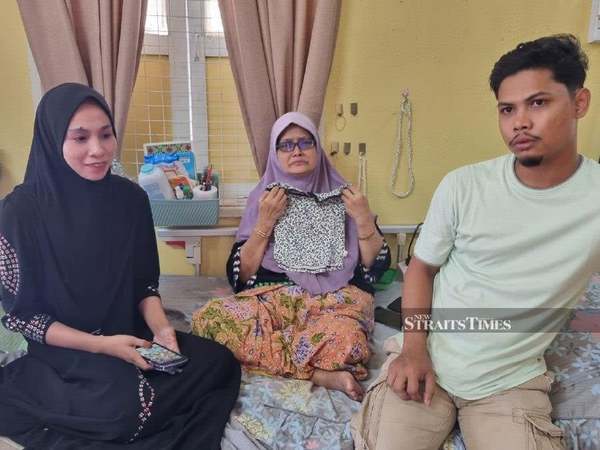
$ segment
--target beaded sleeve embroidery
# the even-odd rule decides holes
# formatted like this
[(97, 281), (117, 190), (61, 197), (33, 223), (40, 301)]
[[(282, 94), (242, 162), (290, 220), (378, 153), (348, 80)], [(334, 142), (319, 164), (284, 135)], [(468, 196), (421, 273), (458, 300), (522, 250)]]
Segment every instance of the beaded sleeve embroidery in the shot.
[(156, 296), (160, 298), (161, 296), (157, 286), (155, 284), (151, 284), (145, 287), (145, 297), (143, 298), (150, 296)]
[(26, 338), (39, 343), (45, 343), (45, 336), (49, 327), (54, 321), (51, 316), (44, 314), (37, 314), (28, 320), (21, 319), (11, 314), (6, 314), (2, 319), (2, 323), (8, 330), (22, 334)]
[[(20, 281), (20, 268), (18, 258), (15, 250), (4, 236), (0, 234), (0, 285), (3, 291), (10, 296), (15, 296), (19, 293)], [(27, 319), (22, 318), (12, 314), (7, 314), (2, 318), (2, 322), (7, 329), (14, 332), (20, 333), (26, 338), (37, 342), (44, 343), (47, 330), (54, 320), (48, 314), (36, 314)]]
[(239, 277), (241, 261), (241, 244), (237, 249), (235, 253), (232, 257), (233, 261), (232, 266), (232, 277), (233, 285), (235, 292), (237, 292), (243, 289), (248, 289), (253, 287), (258, 275), (255, 274), (248, 279), (245, 283), (241, 282)]
[(19, 265), (16, 252), (4, 236), (0, 235), (0, 283), (5, 290), (10, 294), (16, 296), (19, 289), (20, 275)]

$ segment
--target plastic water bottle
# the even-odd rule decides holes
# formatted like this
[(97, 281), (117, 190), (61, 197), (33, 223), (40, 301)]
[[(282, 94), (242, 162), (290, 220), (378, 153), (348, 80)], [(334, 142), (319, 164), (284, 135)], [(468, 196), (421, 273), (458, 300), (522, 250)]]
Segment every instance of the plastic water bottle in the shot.
[(150, 200), (171, 200), (175, 198), (174, 193), (170, 185), (166, 174), (159, 168), (151, 164), (145, 164), (141, 166), (140, 173), (138, 177), (138, 183), (147, 193)]

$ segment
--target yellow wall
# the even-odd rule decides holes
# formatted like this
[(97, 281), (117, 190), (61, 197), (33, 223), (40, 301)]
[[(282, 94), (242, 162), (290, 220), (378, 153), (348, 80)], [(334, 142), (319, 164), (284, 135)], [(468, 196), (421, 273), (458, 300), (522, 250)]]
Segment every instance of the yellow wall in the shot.
[[(225, 266), (235, 239), (233, 236), (216, 236), (202, 238), (201, 247), (201, 274), (211, 276), (225, 276)], [(158, 245), (161, 268), (161, 273), (165, 274), (186, 275), (192, 275), (194, 272), (194, 267), (185, 260), (185, 252), (182, 248), (178, 248), (159, 241)], [(239, 219), (235, 218), (221, 218), (217, 226), (230, 227), (236, 227), (239, 223)]]
[[(350, 179), (355, 180), (357, 171), (357, 144), (367, 142), (369, 201), (383, 223), (416, 223), (423, 219), (434, 189), (447, 172), (462, 165), (499, 156), (507, 151), (497, 131), (495, 100), (487, 85), (488, 74), (496, 60), (519, 42), (558, 32), (571, 32), (586, 42), (591, 1), (543, 0), (466, 1), (462, 0), (380, 0), (374, 1), (344, 0), (333, 68), (327, 92), (325, 114), (326, 146), (335, 141), (353, 143), (351, 156), (338, 155), (334, 158), (336, 166)], [(404, 200), (393, 197), (388, 188), (401, 92), (408, 88), (413, 103), (416, 186), (414, 194)], [(580, 150), (588, 156), (599, 159), (600, 135), (597, 131), (600, 114), (600, 44), (583, 44), (590, 60), (590, 71), (587, 84), (593, 94), (592, 106), (580, 129)], [(343, 104), (347, 121), (346, 128), (339, 133), (335, 127), (335, 106), (338, 102)], [(349, 114), (349, 102), (359, 102), (359, 113), (355, 118)], [(406, 164), (401, 179), (406, 183)], [(399, 190), (405, 190), (405, 184), (399, 184)]]
[[(228, 58), (207, 57), (206, 62), (206, 75), (209, 158), (210, 162), (221, 175), (220, 183), (239, 183), (256, 182), (258, 178), (254, 166), (235, 88), (233, 77)], [(202, 239), (201, 272), (206, 275), (221, 276), (225, 275), (225, 265), (234, 241), (234, 237), (211, 237)], [(184, 250), (172, 247), (160, 242), (161, 273), (188, 275), (193, 273), (193, 266), (186, 262)], [(237, 226), (239, 219), (221, 219), (218, 226)], [(165, 57), (166, 70), (168, 75), (168, 61)], [(147, 89), (141, 86), (140, 90)]]
[[(228, 58), (206, 58), (206, 77), (209, 138), (209, 160), (221, 174), (221, 182), (255, 182), (257, 178), (242, 118)], [(130, 175), (137, 176), (139, 165), (143, 160), (143, 143), (167, 141), (172, 139), (170, 93), (170, 72), (168, 56), (154, 55), (143, 55), (140, 66), (132, 98), (123, 144), (123, 164)], [(203, 238), (201, 269), (203, 274), (212, 275), (223, 275), (226, 260), (234, 238), (220, 237)], [(184, 250), (162, 242), (158, 242), (162, 273), (186, 275), (193, 274), (193, 266), (186, 262)], [(237, 225), (237, 221), (220, 220), (219, 226)]]
[(230, 64), (228, 58), (216, 57), (207, 57), (206, 62), (206, 79), (209, 139), (209, 160), (221, 175), (221, 183), (249, 183), (258, 181), (257, 175), (242, 117)]
[(0, 17), (0, 60), (4, 62), (4, 66), (0, 73), (0, 199), (10, 192), (14, 186), (22, 181), (29, 152), (33, 126), (33, 111), (27, 52), (28, 45), (16, 2), (3, 2)]
[(131, 101), (122, 148), (122, 161), (125, 169), (131, 176), (137, 176), (139, 165), (143, 163), (143, 144), (153, 142), (162, 142), (171, 140), (172, 132), (171, 122), (170, 75), (169, 61), (167, 56), (155, 55), (143, 55), (140, 61), (140, 65)]
[[(590, 59), (590, 72), (587, 84), (593, 95), (592, 106), (580, 129), (580, 149), (585, 154), (597, 160), (600, 146), (600, 134), (593, 132), (600, 115), (600, 44), (585, 44), (592, 1), (554, 0), (507, 0), (503, 1), (427, 0), (344, 0), (335, 57), (325, 105), (324, 125), (326, 148), (333, 141), (352, 142), (351, 156), (337, 155), (334, 162), (349, 179), (356, 179), (357, 142), (367, 142), (369, 198), (382, 223), (414, 223), (423, 219), (434, 188), (448, 171), (465, 164), (501, 155), (506, 151), (497, 131), (495, 101), (487, 86), (487, 78), (493, 64), (501, 54), (513, 48), (518, 42), (557, 32), (571, 32), (579, 36)], [(0, 17), (0, 60), (10, 62), (10, 70), (0, 70), (0, 195), (4, 194), (22, 179), (30, 141), (33, 118), (27, 56), (27, 43), (15, 2), (3, 2)], [(415, 193), (403, 201), (389, 194), (388, 184), (396, 126), (396, 120), (402, 89), (410, 89), (415, 116), (414, 131), (416, 186)], [(233, 85), (225, 60), (216, 58), (207, 60), (207, 86), (209, 98), (209, 115), (234, 108), (233, 96), (214, 96), (213, 86)], [(232, 238), (205, 239), (202, 258), (204, 270), (216, 275), (223, 266)], [(183, 251), (169, 249), (160, 243), (163, 271), (171, 273), (191, 273), (192, 267), (183, 261)], [(343, 103), (347, 119), (346, 128), (338, 133), (335, 128), (335, 103)], [(211, 130), (211, 147), (226, 146), (227, 141), (218, 141), (218, 131)], [(349, 102), (359, 102), (359, 115), (353, 118), (349, 113)], [(145, 57), (143, 64), (165, 64)], [(240, 141), (234, 145), (244, 145), (245, 135), (240, 130)], [(235, 125), (243, 130), (239, 116)]]
[[(234, 82), (228, 58), (216, 57), (206, 57), (206, 78), (208, 125), (209, 160), (221, 175), (221, 182), (256, 182), (258, 178), (256, 172), (238, 101)], [(122, 160), (128, 173), (133, 176), (137, 175), (139, 165), (143, 160), (143, 143), (167, 141), (172, 138), (170, 93), (170, 73), (168, 56), (143, 54), (132, 98), (123, 144)]]

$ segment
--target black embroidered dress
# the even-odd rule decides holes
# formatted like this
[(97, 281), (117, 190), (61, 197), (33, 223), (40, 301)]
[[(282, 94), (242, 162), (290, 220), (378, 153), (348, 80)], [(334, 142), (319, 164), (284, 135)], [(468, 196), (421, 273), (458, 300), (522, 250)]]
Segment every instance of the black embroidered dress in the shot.
[(64, 84), (48, 92), (38, 106), (31, 153), (24, 182), (6, 198), (0, 216), (0, 296), (7, 314), (2, 320), (7, 327), (24, 335), (29, 345), (27, 355), (0, 369), (0, 434), (7, 435), (29, 448), (58, 449), (219, 449), (222, 433), (238, 394), (240, 377), (239, 365), (225, 347), (208, 340), (178, 333), (179, 349), (191, 359), (181, 374), (172, 375), (151, 371), (143, 372), (125, 361), (106, 355), (53, 346), (44, 342), (48, 327), (55, 321), (85, 332), (108, 335), (125, 334), (151, 339), (152, 335), (138, 310), (139, 301), (158, 292), (159, 264), (154, 230), (147, 197), (143, 190), (128, 180), (110, 174), (100, 181), (90, 181), (82, 178), (69, 167), (62, 156), (62, 143), (71, 117), (84, 101), (92, 99), (110, 115), (103, 98), (93, 90), (78, 84)]

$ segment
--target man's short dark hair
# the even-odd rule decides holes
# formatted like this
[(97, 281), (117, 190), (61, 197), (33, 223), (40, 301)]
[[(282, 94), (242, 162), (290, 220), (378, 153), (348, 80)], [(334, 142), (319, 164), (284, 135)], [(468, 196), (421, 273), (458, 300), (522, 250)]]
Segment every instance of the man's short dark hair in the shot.
[(554, 80), (565, 85), (571, 94), (583, 86), (588, 66), (588, 58), (581, 48), (579, 41), (576, 37), (570, 34), (558, 34), (537, 39), (532, 41), (521, 43), (514, 49), (502, 56), (495, 64), (489, 79), (490, 86), (497, 98), (499, 87), (504, 79), (521, 71), (531, 69), (547, 69), (552, 72)]

